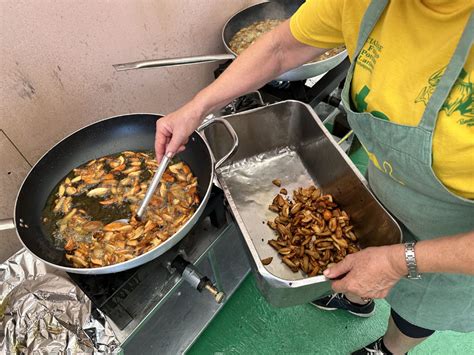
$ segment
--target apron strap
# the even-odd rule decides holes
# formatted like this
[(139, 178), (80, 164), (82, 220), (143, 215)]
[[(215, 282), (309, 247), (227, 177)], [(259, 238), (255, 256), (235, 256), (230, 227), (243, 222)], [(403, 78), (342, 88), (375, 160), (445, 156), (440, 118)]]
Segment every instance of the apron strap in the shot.
[(353, 58), (353, 64), (357, 60), (357, 56), (358, 56), (370, 34), (384, 11), (389, 1), (390, 0), (372, 0), (370, 4), (365, 13), (360, 26), (357, 45)]
[(465, 63), (474, 39), (474, 17), (472, 11), (470, 17), (453, 55), (440, 81), (436, 87), (434, 92), (428, 102), (420, 123), (420, 127), (430, 132), (434, 130), (438, 116), (438, 114), (446, 100), (453, 86), (457, 80)]

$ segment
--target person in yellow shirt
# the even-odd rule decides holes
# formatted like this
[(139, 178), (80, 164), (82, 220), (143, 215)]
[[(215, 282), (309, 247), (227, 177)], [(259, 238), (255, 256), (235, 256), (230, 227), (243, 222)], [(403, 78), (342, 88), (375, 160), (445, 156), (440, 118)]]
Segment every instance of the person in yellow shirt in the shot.
[(308, 62), (329, 48), (345, 44), (352, 63), (341, 95), (351, 127), (369, 154), (368, 180), (373, 193), (399, 222), (403, 231), (404, 244), (363, 249), (323, 272), (330, 279), (341, 278), (331, 283), (335, 294), (313, 302), (317, 307), (328, 310), (343, 309), (360, 316), (369, 316), (374, 310), (373, 298), (386, 298), (392, 309), (386, 334), (354, 354), (404, 354), (437, 330), (474, 331), (474, 111), (473, 96), (474, 58), (472, 46), (474, 35), (473, 0), (308, 0), (292, 18), (261, 38), (236, 59), (220, 77), (181, 108), (157, 121), (155, 146), (158, 160), (164, 155), (171, 156), (184, 149), (188, 137), (209, 113), (243, 94), (257, 89), (278, 75)]
[[(473, 2), (464, 0), (430, 0), (426, 1), (394, 1), (389, 6), (389, 16), (384, 16), (370, 34), (357, 59), (351, 89), (351, 96), (355, 110), (370, 112), (376, 117), (399, 124), (414, 126), (418, 125), (430, 97), (440, 80), (462, 33)], [(474, 175), (467, 161), (474, 162), (474, 152), (472, 144), (474, 140), (474, 103), (473, 98), (474, 68), (474, 56), (472, 48), (463, 68), (440, 112), (433, 140), (433, 168), (437, 176), (450, 191), (465, 198), (474, 199)], [(369, 1), (308, 1), (290, 20), (290, 30), (298, 41), (315, 47), (326, 48), (345, 44), (351, 59), (357, 46), (358, 26), (368, 6)], [(409, 24), (417, 24), (415, 30), (400, 31)]]

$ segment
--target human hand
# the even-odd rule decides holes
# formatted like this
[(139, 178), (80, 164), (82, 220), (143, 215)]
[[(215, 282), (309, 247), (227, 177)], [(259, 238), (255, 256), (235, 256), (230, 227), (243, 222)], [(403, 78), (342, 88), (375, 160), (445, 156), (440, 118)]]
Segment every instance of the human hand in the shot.
[(199, 110), (195, 106), (192, 102), (190, 102), (179, 109), (157, 120), (156, 125), (155, 146), (156, 158), (159, 163), (165, 154), (171, 158), (177, 153), (182, 152), (184, 149), (189, 137), (199, 125), (203, 116)]
[(405, 261), (403, 244), (388, 246), (367, 248), (353, 254), (349, 254), (340, 262), (331, 266), (324, 271), (324, 275), (331, 279), (337, 278), (343, 276), (340, 280), (333, 280), (332, 287), (335, 292), (344, 293), (350, 293), (358, 296), (362, 298), (385, 298), (391, 289), (407, 272)]

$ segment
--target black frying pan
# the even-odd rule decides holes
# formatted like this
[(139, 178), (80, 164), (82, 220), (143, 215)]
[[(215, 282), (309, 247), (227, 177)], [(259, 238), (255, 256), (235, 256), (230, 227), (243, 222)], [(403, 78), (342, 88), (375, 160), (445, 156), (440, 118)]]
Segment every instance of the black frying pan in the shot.
[(146, 253), (128, 261), (109, 266), (94, 268), (73, 268), (66, 259), (64, 250), (57, 249), (53, 245), (51, 236), (46, 232), (42, 225), (42, 211), (49, 196), (57, 184), (61, 180), (74, 168), (92, 159), (126, 150), (154, 150), (155, 125), (157, 119), (162, 116), (151, 114), (131, 114), (106, 119), (85, 127), (67, 137), (57, 144), (42, 157), (29, 173), (19, 191), (16, 202), (14, 214), (14, 223), (20, 240), (29, 251), (50, 265), (57, 267), (69, 272), (85, 274), (98, 274), (118, 272), (140, 265), (155, 258), (168, 250), (184, 237), (199, 218), (208, 200), (214, 176), (215, 165), (220, 164), (231, 155), (238, 145), (237, 136), (229, 124), (224, 119), (213, 119), (198, 129), (202, 129), (215, 122), (223, 123), (234, 138), (234, 146), (228, 155), (215, 164), (210, 149), (198, 131), (192, 134), (184, 152), (177, 157), (187, 163), (198, 180), (198, 192), (201, 202), (195, 213), (182, 228), (165, 242), (154, 249)]

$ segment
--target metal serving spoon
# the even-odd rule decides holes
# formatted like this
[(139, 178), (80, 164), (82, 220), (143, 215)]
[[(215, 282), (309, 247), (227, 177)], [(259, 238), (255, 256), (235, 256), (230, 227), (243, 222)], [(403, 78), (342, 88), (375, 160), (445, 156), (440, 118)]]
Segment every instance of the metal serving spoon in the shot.
[[(140, 221), (143, 216), (145, 211), (155, 191), (159, 184), (159, 183), (171, 160), (172, 159), (165, 155), (162, 159), (147, 190), (145, 196), (140, 205), (136, 214), (136, 218)], [(114, 222), (129, 223), (129, 219), (119, 219)]]

